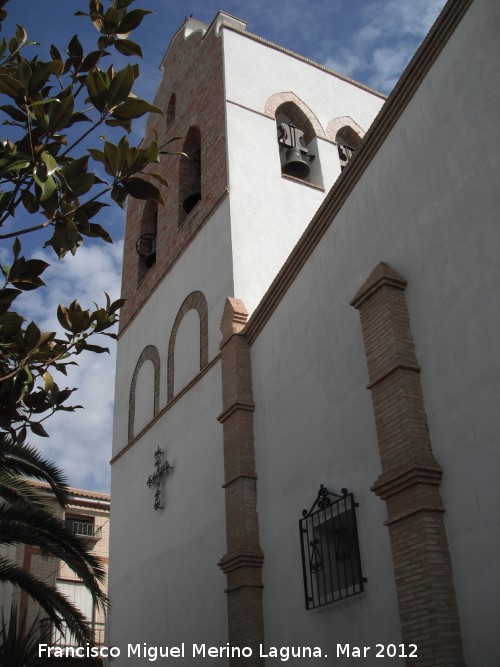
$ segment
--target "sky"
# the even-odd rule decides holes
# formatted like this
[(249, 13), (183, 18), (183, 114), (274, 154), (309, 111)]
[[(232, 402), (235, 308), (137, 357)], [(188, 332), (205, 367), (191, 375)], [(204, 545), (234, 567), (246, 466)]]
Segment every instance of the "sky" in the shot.
[[(140, 63), (141, 73), (135, 91), (141, 98), (152, 100), (161, 76), (159, 65), (172, 36), (189, 14), (208, 24), (220, 9), (246, 21), (248, 31), (320, 63), (386, 94), (390, 92), (408, 62), (444, 5), (445, 0), (272, 0), (137, 0), (131, 7), (153, 10), (132, 37), (141, 44), (145, 56)], [(30, 441), (65, 471), (71, 485), (98, 491), (109, 491), (114, 385), (114, 346), (110, 345), (110, 355), (81, 355), (69, 378), (57, 380), (60, 386), (78, 387), (74, 400), (86, 409), (55, 415), (45, 423), (50, 438), (31, 437)], [(55, 313), (58, 303), (70, 303), (75, 297), (84, 307), (91, 308), (94, 302), (103, 303), (103, 293), (108, 292), (113, 299), (119, 298), (124, 215), (121, 210), (108, 208), (100, 222), (111, 232), (114, 244), (86, 243), (74, 257), (70, 256), (59, 262), (54, 255), (40, 249), (39, 238), (23, 242), (25, 254), (45, 258), (52, 266), (43, 274), (47, 287), (23, 295), (22, 307), (45, 331), (58, 329)], [(8, 39), (13, 33), (15, 22), (24, 25), (30, 38), (40, 42), (41, 47), (32, 47), (32, 55), (54, 43), (62, 53), (73, 35), (78, 33), (81, 42), (90, 45), (97, 34), (87, 18), (74, 17), (74, 11), (89, 9), (86, 0), (9, 0), (5, 8), (10, 13), (2, 32)], [(5, 262), (9, 257), (10, 240), (8, 245), (0, 245), (0, 262)], [(131, 141), (138, 142), (144, 128), (144, 123), (137, 123)], [(7, 136), (5, 128), (0, 127), (0, 137)]]

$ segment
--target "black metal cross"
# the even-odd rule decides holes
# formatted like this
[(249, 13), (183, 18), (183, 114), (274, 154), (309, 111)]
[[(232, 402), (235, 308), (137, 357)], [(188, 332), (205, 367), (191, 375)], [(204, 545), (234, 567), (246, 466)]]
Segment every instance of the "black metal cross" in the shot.
[(158, 447), (154, 455), (156, 471), (151, 475), (148, 476), (147, 483), (148, 487), (156, 486), (155, 495), (154, 508), (155, 510), (162, 509), (161, 502), (161, 484), (163, 477), (168, 475), (171, 470), (173, 470), (168, 461), (167, 461), (162, 464), (163, 451)]

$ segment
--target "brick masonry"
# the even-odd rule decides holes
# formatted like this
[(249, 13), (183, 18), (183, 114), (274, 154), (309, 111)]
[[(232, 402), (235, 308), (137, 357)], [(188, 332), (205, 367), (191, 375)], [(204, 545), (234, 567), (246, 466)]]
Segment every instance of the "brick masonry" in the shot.
[(157, 224), (157, 242), (156, 263), (145, 273), (135, 247), (141, 232), (146, 203), (128, 198), (126, 227), (124, 243), (124, 261), (122, 279), (122, 295), (127, 301), (121, 310), (120, 331), (121, 333), (166, 275), (227, 193), (228, 182), (226, 150), (222, 42), (213, 27), (204, 35), (195, 32), (185, 40), (183, 30), (178, 31), (171, 44), (163, 66), (164, 74), (154, 104), (168, 112), (171, 96), (175, 91), (175, 116), (172, 106), (166, 116), (151, 114), (146, 132), (145, 144), (151, 139), (154, 129), (158, 130), (160, 145), (175, 137), (181, 137), (163, 149), (181, 150), (191, 128), (198, 128), (202, 157), (201, 200), (184, 220), (179, 220), (180, 180), (185, 172), (183, 162), (188, 158), (176, 156), (162, 156), (161, 163), (152, 168), (169, 182), (169, 188), (161, 186), (165, 206), (159, 206)]
[(407, 282), (385, 263), (379, 263), (351, 302), (360, 313), (374, 411), (382, 470), (371, 490), (386, 502), (392, 554), (396, 583), (403, 641), (407, 644), (418, 644), (418, 657), (406, 661), (423, 666), (465, 665), (450, 556), (439, 489), (442, 472), (433, 455), (419, 377), (420, 369), (416, 358), (404, 293)]
[(264, 643), (262, 588), (262, 573), (263, 555), (260, 547), (258, 519), (256, 507), (257, 498), (253, 425), (253, 410), (252, 383), (250, 353), (247, 341), (241, 332), (247, 320), (248, 314), (241, 300), (229, 298), (226, 302), (221, 325), (222, 334), (221, 355), (223, 412), (218, 418), (223, 427), (227, 552), (218, 564), (227, 577), (227, 598), (229, 641), (231, 646), (252, 647), (252, 657), (230, 658), (230, 667), (264, 665), (265, 661), (259, 655), (259, 644)]
[(140, 371), (143, 365), (146, 361), (152, 361), (154, 368), (153, 416), (157, 414), (159, 409), (160, 375), (160, 356), (156, 346), (149, 345), (145, 347), (140, 356), (135, 367), (131, 383), (129, 398), (128, 436), (129, 441), (133, 439), (135, 434), (135, 404), (137, 379)]
[(175, 360), (175, 343), (178, 330), (183, 318), (187, 312), (193, 309), (197, 311), (200, 319), (200, 373), (208, 364), (208, 310), (206, 298), (203, 293), (199, 291), (195, 291), (188, 295), (181, 306), (176, 316), (171, 332), (168, 349), (167, 390), (167, 402), (171, 402), (174, 398)]

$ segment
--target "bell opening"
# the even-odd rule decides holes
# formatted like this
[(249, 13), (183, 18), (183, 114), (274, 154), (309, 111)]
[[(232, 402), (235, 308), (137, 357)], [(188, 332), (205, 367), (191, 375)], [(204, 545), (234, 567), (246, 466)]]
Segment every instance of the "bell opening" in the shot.
[(201, 198), (201, 192), (193, 192), (184, 199), (183, 204), (183, 208), (186, 214), (189, 214), (194, 208)]

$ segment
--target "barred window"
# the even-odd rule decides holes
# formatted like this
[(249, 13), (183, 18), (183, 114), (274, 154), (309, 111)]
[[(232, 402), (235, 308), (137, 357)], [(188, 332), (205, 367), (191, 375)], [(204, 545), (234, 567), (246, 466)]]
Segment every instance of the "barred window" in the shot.
[(316, 500), (309, 511), (305, 510), (299, 523), (301, 542), (304, 585), (306, 609), (313, 609), (363, 592), (364, 579), (362, 575), (356, 518), (356, 504), (352, 493), (348, 493), (346, 489), (342, 489), (342, 495), (331, 493), (325, 486), (321, 484)]

